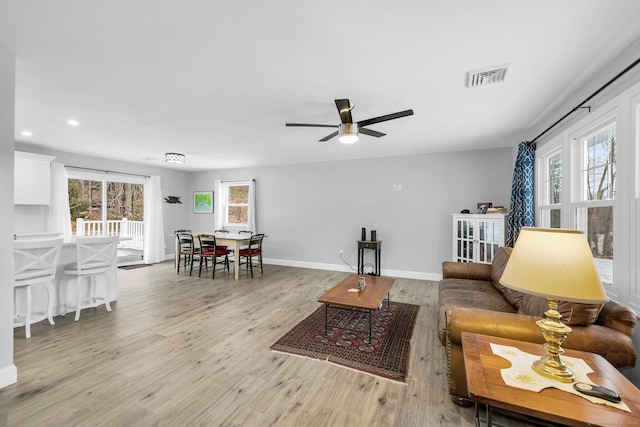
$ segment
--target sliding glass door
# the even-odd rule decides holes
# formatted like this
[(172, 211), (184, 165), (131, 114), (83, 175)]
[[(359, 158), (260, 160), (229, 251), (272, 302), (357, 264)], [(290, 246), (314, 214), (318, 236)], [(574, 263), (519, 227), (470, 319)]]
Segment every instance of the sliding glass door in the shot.
[(144, 181), (135, 177), (111, 175), (84, 171), (68, 170), (69, 203), (73, 236), (108, 236), (117, 235), (121, 237), (118, 253), (119, 263), (125, 262), (141, 261), (142, 257), (144, 237), (143, 233), (144, 229)]

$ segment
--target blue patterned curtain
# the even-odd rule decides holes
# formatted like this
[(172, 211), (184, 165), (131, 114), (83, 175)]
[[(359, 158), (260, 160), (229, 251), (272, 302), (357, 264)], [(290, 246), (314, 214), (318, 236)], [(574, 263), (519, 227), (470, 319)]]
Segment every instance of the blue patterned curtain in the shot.
[(519, 144), (518, 153), (515, 165), (513, 176), (511, 198), (509, 212), (507, 220), (507, 228), (505, 241), (505, 245), (513, 247), (521, 228), (525, 226), (530, 227), (534, 226), (534, 166), (536, 143), (526, 141)]

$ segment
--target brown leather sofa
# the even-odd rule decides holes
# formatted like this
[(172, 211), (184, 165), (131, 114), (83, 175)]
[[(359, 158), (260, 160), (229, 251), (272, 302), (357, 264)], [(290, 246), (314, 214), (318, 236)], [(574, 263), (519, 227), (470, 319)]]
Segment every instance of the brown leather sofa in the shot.
[[(440, 341), (446, 347), (448, 368), (449, 394), (454, 403), (464, 406), (473, 404), (468, 398), (461, 340), (461, 332), (469, 332), (543, 344), (544, 340), (535, 322), (542, 317), (547, 307), (546, 299), (525, 294), (505, 288), (498, 283), (511, 252), (511, 248), (503, 247), (497, 251), (492, 264), (443, 262), (443, 278), (439, 285), (439, 306), (438, 333)], [(573, 329), (564, 343), (564, 348), (593, 352), (601, 355), (617, 368), (634, 366), (636, 361), (636, 350), (631, 339), (636, 322), (636, 315), (631, 309), (613, 301), (602, 304), (592, 305), (561, 302), (558, 308), (564, 321)]]

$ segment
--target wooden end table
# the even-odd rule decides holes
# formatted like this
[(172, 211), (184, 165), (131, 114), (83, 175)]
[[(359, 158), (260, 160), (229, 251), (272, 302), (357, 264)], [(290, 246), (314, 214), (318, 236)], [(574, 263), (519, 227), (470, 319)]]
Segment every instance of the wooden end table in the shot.
[[(387, 309), (389, 306), (389, 293), (395, 279), (387, 277), (377, 276), (366, 276), (366, 286), (361, 292), (349, 292), (349, 289), (358, 288), (358, 282), (360, 275), (354, 275), (349, 276), (334, 287), (321, 296), (318, 301), (325, 304), (325, 334), (328, 326), (343, 329), (354, 331), (362, 319), (362, 315), (368, 315), (369, 327), (368, 333), (369, 339), (368, 343), (371, 344), (372, 315), (373, 311), (380, 308), (385, 298), (387, 299)], [(352, 329), (339, 326), (341, 318), (333, 324), (328, 325), (328, 307), (335, 307), (349, 311), (353, 313), (361, 313), (360, 318)]]
[(615, 368), (600, 355), (569, 349), (564, 350), (566, 356), (583, 359), (595, 371), (588, 376), (594, 383), (617, 391), (630, 409), (631, 413), (604, 405), (593, 403), (583, 398), (555, 388), (547, 388), (538, 393), (506, 385), (502, 379), (500, 370), (511, 366), (510, 362), (492, 352), (490, 343), (516, 347), (525, 352), (542, 355), (547, 354), (541, 345), (496, 337), (462, 332), (462, 342), (469, 397), (476, 402), (476, 425), (479, 425), (479, 415), (478, 404), (487, 404), (487, 424), (491, 426), (492, 407), (498, 408), (553, 422), (574, 426), (640, 426), (640, 391)]

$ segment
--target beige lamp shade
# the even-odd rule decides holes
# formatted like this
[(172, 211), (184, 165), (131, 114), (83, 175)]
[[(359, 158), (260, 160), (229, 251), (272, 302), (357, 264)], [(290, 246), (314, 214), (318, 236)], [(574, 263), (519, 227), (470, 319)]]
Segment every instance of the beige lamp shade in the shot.
[(582, 232), (576, 230), (536, 228), (525, 227), (521, 229), (506, 267), (500, 281), (502, 285), (521, 292), (562, 301), (585, 303), (605, 302), (608, 300), (594, 262), (592, 254), (585, 236)]

